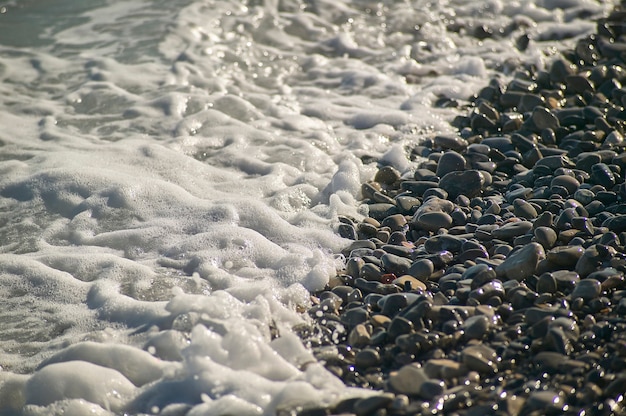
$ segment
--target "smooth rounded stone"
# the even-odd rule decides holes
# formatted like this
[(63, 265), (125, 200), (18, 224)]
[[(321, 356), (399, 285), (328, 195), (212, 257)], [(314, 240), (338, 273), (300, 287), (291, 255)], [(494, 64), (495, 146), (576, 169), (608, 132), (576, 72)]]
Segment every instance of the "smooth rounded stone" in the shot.
[(553, 178), (550, 184), (551, 187), (559, 186), (563, 187), (568, 191), (568, 195), (572, 195), (577, 191), (580, 186), (580, 183), (575, 177), (567, 175), (560, 175)]
[(531, 392), (523, 406), (521, 414), (531, 414), (532, 412), (539, 411), (543, 414), (562, 414), (566, 405), (565, 400), (560, 394), (552, 390), (537, 390), (532, 392)]
[(611, 170), (608, 165), (602, 163), (598, 163), (593, 165), (591, 169), (591, 183), (598, 184), (603, 186), (607, 189), (610, 189), (614, 186), (616, 182), (614, 173)]
[(407, 220), (405, 216), (401, 214), (395, 214), (385, 218), (381, 222), (381, 227), (389, 227), (391, 231), (400, 231), (405, 229), (407, 225)]
[(519, 187), (521, 188), (514, 189), (507, 191), (505, 195), (507, 202), (512, 203), (517, 199), (528, 199), (533, 193), (533, 189), (528, 187)]
[(462, 328), (464, 331), (465, 337), (469, 339), (482, 339), (490, 328), (490, 319), (483, 315), (477, 315), (469, 318), (463, 323)]
[(571, 296), (573, 298), (580, 297), (587, 301), (594, 299), (600, 296), (601, 290), (601, 284), (598, 280), (594, 279), (587, 278), (579, 281), (576, 285), (575, 289), (572, 291)]
[(446, 199), (448, 198), (448, 194), (444, 189), (440, 188), (436, 187), (438, 188), (431, 188), (427, 190), (424, 192), (422, 197), (425, 199), (431, 196), (435, 196), (441, 199)]
[(374, 242), (367, 240), (357, 240), (352, 242), (351, 242), (349, 246), (344, 249), (343, 252), (348, 254), (355, 250), (363, 248), (374, 250), (376, 249), (376, 245)]
[(557, 234), (551, 227), (540, 226), (535, 229), (534, 232), (535, 241), (540, 244), (545, 248), (543, 249), (548, 249), (553, 248), (557, 241)]
[(392, 283), (408, 290), (420, 290), (424, 291), (427, 290), (427, 286), (423, 282), (427, 280), (431, 276), (432, 272), (428, 276), (422, 277), (423, 281), (409, 274), (401, 276), (394, 280)]
[(602, 227), (607, 227), (611, 231), (617, 234), (621, 233), (626, 231), (626, 215), (616, 215), (616, 216), (609, 218), (602, 223)]
[(470, 288), (475, 289), (479, 287), (496, 279), (496, 273), (494, 269), (489, 266), (485, 264), (477, 264), (470, 267), (462, 273), (461, 280), (470, 280), (471, 282)]
[(522, 95), (518, 105), (519, 112), (528, 112), (532, 111), (535, 107), (540, 106), (545, 106), (546, 102), (544, 98), (537, 94), (532, 94), (524, 94)]
[(436, 146), (444, 149), (448, 149), (456, 151), (461, 152), (468, 147), (468, 141), (458, 136), (446, 135), (439, 135), (434, 137), (433, 141)]
[(576, 264), (575, 271), (583, 278), (594, 272), (601, 266), (603, 262), (615, 256), (617, 251), (612, 247), (595, 244), (587, 248)]
[(401, 175), (399, 171), (395, 168), (391, 166), (384, 166), (379, 169), (374, 177), (374, 181), (383, 184), (388, 185), (392, 185), (401, 179)]
[(532, 361), (540, 367), (543, 371), (547, 371), (553, 373), (557, 373), (561, 372), (568, 367), (569, 363), (572, 361), (569, 357), (562, 353), (553, 351), (540, 351), (532, 357)]
[(413, 332), (414, 327), (412, 322), (406, 318), (399, 316), (395, 316), (391, 321), (387, 329), (388, 338), (393, 340), (397, 338), (398, 336), (406, 334)]
[(558, 118), (551, 112), (547, 109), (543, 107), (536, 107), (533, 111), (531, 117), (534, 124), (538, 130), (549, 129), (557, 130), (560, 126)]
[(556, 265), (564, 267), (574, 267), (584, 252), (584, 248), (580, 246), (560, 246), (552, 249), (546, 252), (546, 256), (547, 260)]
[(376, 203), (368, 205), (369, 212), (369, 216), (379, 221), (380, 221), (387, 217), (398, 213), (398, 209), (395, 205), (387, 203)]
[(588, 189), (579, 189), (573, 195), (574, 199), (584, 205), (586, 205), (590, 203), (594, 200), (595, 196), (594, 192)]
[(537, 167), (542, 166), (546, 167), (552, 170), (555, 170), (561, 167), (574, 168), (575, 164), (571, 160), (570, 158), (564, 155), (550, 155), (552, 156), (547, 156), (538, 161), (533, 168), (534, 169)]
[(552, 274), (548, 273), (543, 273), (538, 279), (535, 287), (537, 292), (541, 294), (546, 293), (553, 294), (558, 290), (557, 282), (555, 278)]
[(382, 264), (386, 272), (395, 274), (397, 276), (407, 274), (409, 269), (412, 265), (411, 260), (400, 256), (388, 253), (384, 253), (381, 258)]
[(556, 306), (549, 307), (543, 306), (532, 306), (527, 308), (524, 312), (524, 318), (528, 326), (532, 326), (538, 323), (546, 318), (553, 319), (557, 316), (563, 316), (563, 314), (567, 314), (567, 311)]
[(348, 336), (348, 344), (354, 347), (360, 348), (368, 345), (370, 341), (371, 335), (364, 324), (358, 324), (351, 330)]
[(412, 363), (413, 364), (408, 364), (402, 367), (397, 371), (389, 373), (389, 385), (395, 392), (411, 396), (420, 394), (422, 384), (430, 380), (430, 378), (418, 364)]
[(497, 298), (501, 300), (505, 298), (505, 291), (501, 281), (495, 280), (483, 285), (471, 291), (469, 295), (469, 299), (475, 299), (481, 303)]
[(433, 274), (434, 270), (434, 264), (432, 260), (428, 259), (421, 259), (414, 262), (409, 269), (407, 273), (408, 275), (412, 276), (421, 281), (424, 282)]
[(381, 192), (375, 192), (371, 197), (372, 200), (377, 203), (385, 203), (390, 204), (395, 206), (396, 204), (395, 200), (385, 194)]
[(417, 181), (406, 180), (401, 182), (400, 186), (402, 191), (406, 191), (411, 193), (412, 195), (420, 197), (429, 189), (438, 187), (439, 185), (438, 181), (415, 180)]
[(529, 277), (534, 274), (540, 261), (546, 258), (545, 251), (541, 245), (535, 242), (532, 242), (509, 255), (505, 261), (496, 267), (496, 272), (498, 276), (503, 276), (510, 280), (514, 280), (521, 281)]
[(527, 233), (532, 230), (532, 222), (528, 221), (517, 221), (508, 223), (492, 231), (491, 235), (495, 238), (506, 241), (510, 241), (516, 237), (523, 235)]
[(384, 296), (378, 303), (381, 308), (381, 313), (387, 316), (391, 317), (395, 316), (398, 312), (408, 305), (407, 296), (403, 293), (397, 293)]
[(448, 192), (450, 199), (456, 199), (459, 195), (464, 195), (470, 198), (479, 196), (485, 184), (485, 175), (480, 171), (471, 169), (473, 170), (457, 171), (451, 172), (442, 177), (438, 186)]
[(448, 173), (455, 171), (464, 171), (467, 167), (467, 163), (465, 158), (460, 154), (454, 151), (446, 151), (441, 157), (438, 162), (437, 170), (435, 174), (441, 178)]
[(423, 203), (414, 214), (412, 221), (416, 221), (417, 217), (425, 213), (432, 212), (444, 212), (448, 213), (452, 212), (456, 208), (453, 202), (449, 200), (440, 198), (434, 196), (428, 198), (423, 201)]
[(356, 240), (357, 238), (357, 232), (354, 226), (350, 224), (340, 223), (338, 226), (338, 233), (341, 237), (352, 240)]
[(365, 263), (361, 268), (360, 273), (360, 277), (368, 281), (374, 281), (379, 282), (383, 276), (383, 272), (380, 267), (374, 264), (370, 263)]
[(577, 69), (575, 65), (563, 59), (556, 59), (552, 64), (549, 71), (550, 80), (554, 83), (564, 84), (567, 77), (571, 75), (575, 74)]
[(448, 213), (444, 212), (425, 212), (417, 217), (416, 225), (425, 230), (435, 232), (442, 228), (447, 229), (451, 227), (453, 223), (452, 217)]
[(395, 397), (395, 395), (391, 393), (385, 393), (371, 396), (357, 400), (354, 404), (353, 409), (352, 409), (357, 416), (367, 416), (376, 414), (377, 411), (381, 409), (385, 409), (391, 404)]
[(369, 318), (369, 312), (364, 308), (360, 307), (356, 307), (347, 310), (342, 313), (340, 317), (341, 322), (346, 325), (350, 328), (352, 328), (359, 324), (365, 323)]
[(412, 215), (415, 211), (421, 204), (421, 201), (417, 198), (412, 197), (404, 195), (400, 195), (395, 198), (396, 202), (396, 206), (400, 209), (403, 214)]
[(460, 238), (449, 234), (442, 234), (429, 237), (424, 243), (424, 248), (427, 252), (432, 254), (437, 253), (443, 251), (449, 251), (453, 253), (457, 253), (460, 251), (464, 241)]
[(355, 355), (355, 362), (356, 366), (362, 369), (366, 369), (372, 367), (378, 366), (381, 362), (380, 353), (376, 349), (372, 348), (364, 348)]
[(537, 211), (533, 205), (522, 199), (518, 198), (513, 201), (514, 210), (514, 214), (517, 216), (528, 220), (535, 219), (538, 215)]
[(479, 344), (475, 345), (471, 345), (463, 349), (461, 353), (462, 363), (470, 370), (483, 374), (491, 375), (498, 372), (497, 357), (496, 351), (484, 344)]
[(448, 359), (429, 359), (424, 365), (423, 369), (428, 378), (433, 379), (442, 379), (446, 380), (466, 375), (469, 371), (466, 366), (458, 362)]
[(573, 289), (580, 279), (579, 274), (574, 271), (564, 270), (558, 270), (549, 273), (553, 276), (557, 283), (557, 287), (559, 291), (568, 291)]
[(586, 77), (582, 75), (578, 74), (573, 74), (567, 76), (565, 81), (568, 93), (575, 94), (582, 94), (588, 91), (592, 92), (596, 90), (592, 82)]
[(571, 354), (573, 352), (573, 348), (571, 340), (567, 336), (563, 330), (559, 328), (549, 328), (546, 334), (543, 339), (544, 346), (548, 349), (567, 355)]

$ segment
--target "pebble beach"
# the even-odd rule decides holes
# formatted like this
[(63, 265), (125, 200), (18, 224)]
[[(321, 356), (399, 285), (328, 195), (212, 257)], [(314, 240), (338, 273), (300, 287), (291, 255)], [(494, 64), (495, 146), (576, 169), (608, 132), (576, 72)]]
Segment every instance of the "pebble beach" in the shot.
[(113, 0), (95, 1), (10, 1), (0, 5), (0, 326), (0, 416), (152, 415), (157, 416), (305, 416), (623, 414), (626, 377), (625, 191), (626, 12), (619, 0)]
[[(337, 414), (376, 415), (626, 415), (626, 203), (626, 140), (626, 9), (623, 5), (597, 21), (597, 32), (578, 40), (573, 49), (564, 51), (543, 71), (530, 64), (517, 67), (510, 82), (495, 77), (469, 100), (466, 113), (451, 121), (458, 133), (434, 136), (409, 150), (412, 158), (420, 163), (417, 169), (404, 172), (380, 162), (375, 176), (360, 189), (369, 214), (362, 220), (341, 216), (337, 233), (352, 241), (342, 252), (347, 263), (322, 291), (314, 292), (310, 323), (295, 328), (322, 364), (348, 385), (375, 390), (374, 396), (344, 400), (331, 406), (303, 410), (301, 416)], [(459, 106), (456, 101), (442, 97), (435, 106)], [(519, 37), (516, 47), (525, 48), (530, 39)]]

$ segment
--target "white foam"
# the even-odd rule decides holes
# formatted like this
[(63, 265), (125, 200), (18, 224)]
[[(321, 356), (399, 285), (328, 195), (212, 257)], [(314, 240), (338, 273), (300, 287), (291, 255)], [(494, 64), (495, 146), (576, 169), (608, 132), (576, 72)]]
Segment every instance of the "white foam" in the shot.
[[(334, 232), (340, 214), (359, 220), (367, 210), (359, 204), (361, 183), (372, 178), (378, 167), (367, 161), (376, 158), (408, 175), (416, 167), (409, 150), (426, 137), (454, 131), (448, 123), (461, 109), (431, 107), (441, 95), (459, 101), (461, 107), (501, 67), (515, 69), (521, 60), (545, 69), (557, 50), (595, 28), (586, 15), (607, 12), (613, 4), (588, 0), (532, 1), (357, 2), (342, 0), (303, 5), (298, 0), (246, 4), (231, 0), (167, 2), (158, 6), (137, 0), (100, 5), (61, 0), (52, 7), (44, 3), (8, 4), (0, 17), (0, 92), (5, 98), (0, 105), (0, 309), (0, 414), (223, 414), (225, 409), (238, 414), (274, 414), (370, 393), (348, 388), (316, 362), (290, 328), (308, 320), (300, 312), (310, 306), (309, 290), (320, 289), (343, 263), (338, 253), (348, 243)], [(468, 34), (483, 24), (496, 30), (493, 38), (477, 39)], [(524, 33), (531, 38), (527, 50), (516, 50), (514, 40)], [(504, 27), (515, 27), (508, 35), (497, 32)]]

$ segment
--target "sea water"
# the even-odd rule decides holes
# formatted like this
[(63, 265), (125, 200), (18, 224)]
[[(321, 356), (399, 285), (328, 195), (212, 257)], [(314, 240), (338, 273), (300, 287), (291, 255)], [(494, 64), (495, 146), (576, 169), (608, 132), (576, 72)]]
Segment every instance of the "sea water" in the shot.
[(457, 114), (466, 114), (468, 98), (496, 76), (505, 80), (524, 64), (545, 68), (558, 53), (595, 29), (593, 19), (608, 13), (614, 2), (585, 0), (478, 1), (370, 0), (233, 0), (13, 1), (0, 5), (0, 407), (0, 414), (85, 414), (238, 415), (285, 414), (369, 392), (348, 388), (321, 366), (291, 328), (305, 321), (311, 291), (320, 289), (343, 263), (340, 251), (349, 243), (335, 233), (339, 215), (360, 219), (368, 212), (359, 203), (361, 183), (373, 177), (379, 163), (392, 165), (408, 176), (419, 162), (409, 150), (426, 138), (455, 131), (449, 123)]

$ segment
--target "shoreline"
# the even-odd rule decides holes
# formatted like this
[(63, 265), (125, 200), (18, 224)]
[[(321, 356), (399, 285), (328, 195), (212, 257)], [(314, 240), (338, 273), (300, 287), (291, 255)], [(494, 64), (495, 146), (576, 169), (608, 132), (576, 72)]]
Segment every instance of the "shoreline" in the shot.
[(308, 312), (316, 324), (298, 333), (311, 347), (317, 359), (348, 385), (378, 390), (382, 393), (368, 398), (346, 400), (330, 408), (306, 409), (300, 415), (508, 414), (626, 414), (623, 393), (626, 389), (626, 196), (624, 173), (626, 168), (626, 9), (624, 5), (597, 22), (597, 33), (579, 40), (573, 50), (563, 52), (545, 72), (529, 66), (519, 69), (507, 86), (495, 78), (474, 97), (471, 112), (452, 121), (460, 134), (433, 137), (411, 151), (427, 160), (408, 178), (390, 166), (381, 166), (373, 180), (362, 185), (364, 200), (370, 207), (369, 217), (359, 223), (342, 217), (338, 233), (354, 242), (344, 250), (348, 263), (323, 291), (314, 294), (315, 304)]

